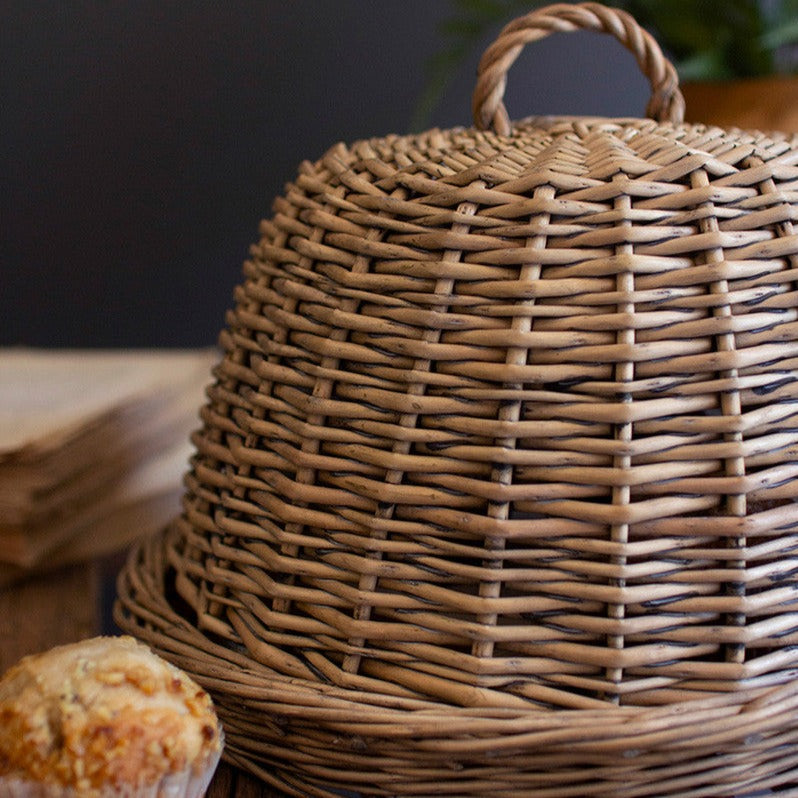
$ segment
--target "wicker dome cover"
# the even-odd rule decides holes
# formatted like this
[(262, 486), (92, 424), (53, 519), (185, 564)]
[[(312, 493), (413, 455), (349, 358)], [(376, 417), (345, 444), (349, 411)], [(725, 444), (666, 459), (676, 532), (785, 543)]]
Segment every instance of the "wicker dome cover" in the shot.
[[(194, 674), (215, 695), (228, 740), (227, 756), (292, 795), (330, 795), (344, 787), (366, 795), (717, 796), (798, 784), (798, 511), (798, 239), (793, 230), (798, 198), (798, 143), (786, 137), (684, 124), (675, 73), (649, 37), (623, 12), (588, 4), (551, 6), (510, 24), (483, 57), (475, 95), (475, 127), (336, 145), (316, 163), (305, 162), (263, 225), (232, 309), (187, 481), (183, 513), (162, 535), (136, 549), (120, 577), (116, 621)], [(502, 101), (506, 72), (523, 45), (556, 30), (608, 31), (633, 51), (652, 84), (651, 119), (533, 118), (510, 125)]]

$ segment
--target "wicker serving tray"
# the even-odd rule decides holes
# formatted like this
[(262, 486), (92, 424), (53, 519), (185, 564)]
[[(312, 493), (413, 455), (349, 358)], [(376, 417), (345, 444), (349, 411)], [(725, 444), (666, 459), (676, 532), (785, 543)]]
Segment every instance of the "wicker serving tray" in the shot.
[[(292, 795), (331, 796), (346, 788), (364, 795), (537, 796), (728, 796), (766, 789), (790, 792), (798, 777), (798, 611), (798, 446), (797, 139), (685, 124), (676, 74), (651, 38), (625, 13), (589, 3), (548, 7), (512, 22), (484, 54), (474, 96), (475, 127), (373, 139), (334, 147), (316, 163), (304, 163), (260, 231), (221, 340), (224, 350), (195, 444), (182, 515), (159, 537), (136, 549), (120, 578), (116, 621), (188, 670), (215, 695), (225, 725), (229, 759)], [(631, 50), (653, 86), (647, 119), (534, 118), (511, 124), (502, 102), (507, 71), (524, 45), (558, 30), (609, 32)]]

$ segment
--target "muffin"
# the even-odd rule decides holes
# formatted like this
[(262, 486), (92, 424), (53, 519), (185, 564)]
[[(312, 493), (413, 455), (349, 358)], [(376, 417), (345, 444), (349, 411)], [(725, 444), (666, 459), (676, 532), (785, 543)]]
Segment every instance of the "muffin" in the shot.
[(204, 795), (219, 759), (223, 743), (223, 735), (209, 695), (182, 671), (160, 658), (130, 636), (94, 638), (24, 658), (0, 679), (0, 797), (107, 798), (111, 796), (193, 798)]

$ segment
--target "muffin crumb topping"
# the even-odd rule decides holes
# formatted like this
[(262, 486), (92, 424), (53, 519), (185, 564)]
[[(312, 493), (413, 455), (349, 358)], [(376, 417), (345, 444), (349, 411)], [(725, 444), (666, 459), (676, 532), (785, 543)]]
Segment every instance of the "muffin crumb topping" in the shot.
[(147, 647), (126, 636), (93, 639), (22, 659), (0, 679), (0, 776), (55, 784), (74, 788), (79, 795), (89, 796), (103, 788), (154, 784), (166, 776), (190, 769), (200, 771), (217, 759), (223, 742), (220, 727), (209, 695), (180, 670), (153, 654)]

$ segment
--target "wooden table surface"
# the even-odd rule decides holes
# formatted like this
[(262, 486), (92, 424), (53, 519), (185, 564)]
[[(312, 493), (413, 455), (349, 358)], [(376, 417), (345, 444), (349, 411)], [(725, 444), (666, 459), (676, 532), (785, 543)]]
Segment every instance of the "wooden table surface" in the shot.
[[(45, 650), (54, 646), (113, 631), (110, 615), (113, 593), (114, 575), (122, 561), (118, 557), (101, 562), (95, 562), (68, 567), (45, 575), (31, 577), (14, 585), (0, 589), (0, 674), (24, 655)], [(208, 798), (283, 798), (283, 794), (275, 791), (249, 775), (222, 761), (207, 794)]]

